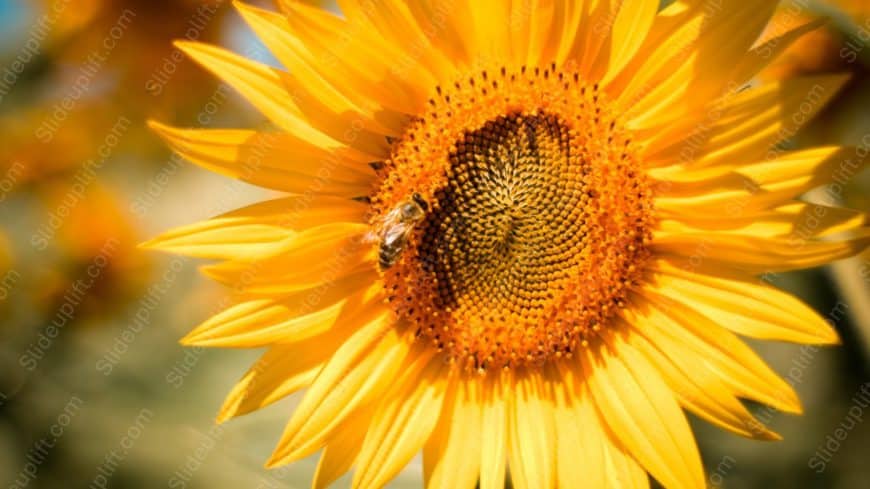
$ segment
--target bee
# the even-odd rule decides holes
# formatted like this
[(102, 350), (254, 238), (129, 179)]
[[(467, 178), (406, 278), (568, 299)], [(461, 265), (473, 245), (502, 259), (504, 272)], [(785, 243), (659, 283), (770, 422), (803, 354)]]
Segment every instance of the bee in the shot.
[(395, 264), (406, 246), (408, 239), (416, 224), (423, 220), (428, 209), (428, 204), (419, 193), (414, 193), (411, 197), (401, 202), (381, 219), (380, 225), (377, 232), (371, 232), (369, 240), (379, 242), (379, 267), (383, 272)]

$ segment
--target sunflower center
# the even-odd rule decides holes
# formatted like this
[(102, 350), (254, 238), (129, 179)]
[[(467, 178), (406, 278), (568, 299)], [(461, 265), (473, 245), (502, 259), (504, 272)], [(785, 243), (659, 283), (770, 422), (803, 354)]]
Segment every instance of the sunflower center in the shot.
[(381, 181), (372, 199), (375, 231), (388, 299), (398, 317), (414, 328), (420, 341), (426, 341), (465, 368), (483, 371), (492, 368), (531, 366), (570, 355), (600, 331), (622, 304), (627, 291), (639, 278), (639, 268), (646, 256), (652, 220), (651, 191), (636, 159), (630, 137), (596, 86), (587, 86), (578, 75), (549, 69), (509, 71), (503, 68), (494, 73), (483, 72), (447, 88), (439, 87), (428, 109), (394, 145), (391, 157), (380, 170)]

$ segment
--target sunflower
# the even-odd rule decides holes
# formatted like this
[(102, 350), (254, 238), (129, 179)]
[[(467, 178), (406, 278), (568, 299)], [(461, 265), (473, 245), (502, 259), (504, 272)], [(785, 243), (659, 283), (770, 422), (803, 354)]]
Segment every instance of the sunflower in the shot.
[(778, 439), (741, 402), (747, 398), (793, 414), (801, 411), (797, 395), (737, 335), (802, 343), (835, 344), (838, 336), (815, 311), (758, 277), (825, 263), (855, 254), (869, 245), (864, 213), (796, 200), (804, 191), (860, 170), (869, 148), (822, 147), (790, 151), (781, 143), (815, 114), (846, 80), (838, 75), (746, 85), (771, 59), (818, 23), (805, 24), (754, 47), (775, 8), (775, 1), (677, 1), (660, 10), (658, 1), (385, 1), (340, 1), (342, 16), (287, 0), (279, 14), (239, 4), (240, 13), (287, 70), (269, 67), (205, 44), (179, 43), (185, 52), (244, 96), (277, 127), (266, 130), (182, 129), (151, 123), (175, 151), (208, 169), (289, 194), (164, 234), (148, 246), (221, 261), (203, 268), (206, 274), (232, 288), (239, 301), (192, 331), (182, 343), (214, 347), (266, 347), (264, 355), (233, 389), (219, 415), (221, 423), (306, 389), (267, 466), (286, 464), (322, 450), (313, 487), (325, 487), (353, 467), (353, 487), (381, 487), (421, 451), (427, 487), (503, 488), (509, 471), (514, 487), (646, 487), (649, 474), (668, 488), (705, 486), (703, 467), (683, 409), (747, 438)]

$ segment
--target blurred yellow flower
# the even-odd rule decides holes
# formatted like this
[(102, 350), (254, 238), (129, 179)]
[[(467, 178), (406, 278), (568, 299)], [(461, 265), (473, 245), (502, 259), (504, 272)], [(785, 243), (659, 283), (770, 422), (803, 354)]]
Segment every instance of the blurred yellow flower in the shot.
[(84, 93), (88, 96), (75, 96), (70, 111), (86, 110), (93, 101), (110, 102), (128, 118), (140, 120), (148, 116), (168, 116), (180, 112), (184, 114), (199, 110), (215, 84), (192, 66), (170, 43), (171, 39), (214, 40), (222, 31), (224, 14), (228, 11), (228, 2), (221, 0), (42, 0), (35, 13), (37, 25), (47, 26), (46, 48), (41, 49), (59, 69), (54, 74), (56, 87), (66, 95)]
[(142, 291), (148, 283), (150, 262), (136, 247), (138, 236), (114, 191), (96, 182), (89, 187), (86, 194), (75, 196), (74, 182), (58, 180), (41, 186), (39, 193), (47, 211), (66, 213), (63, 224), (51, 241), (56, 254), (54, 260), (45, 263), (46, 267), (35, 271), (39, 284), (34, 290), (39, 296), (37, 300), (44, 310), (55, 311), (71, 287), (77, 282), (84, 282), (88, 284), (76, 308), (76, 324), (86, 324), (92, 319), (106, 319)]
[(856, 20), (863, 20), (870, 19), (870, 3), (866, 2), (866, 0), (827, 0), (828, 3), (831, 3), (840, 8)]
[(848, 15), (848, 21), (851, 25), (844, 24), (842, 19), (830, 18), (826, 21), (824, 27), (808, 33), (794, 43), (762, 72), (763, 79), (774, 80), (808, 74), (839, 72), (850, 70), (857, 71), (864, 60), (870, 59), (864, 51), (870, 49), (870, 5), (864, 0), (828, 0), (815, 5), (827, 6), (827, 9), (809, 9), (809, 3), (804, 0), (782, 0), (762, 38), (766, 40), (780, 35), (789, 30), (811, 21), (820, 14), (840, 11)]
[(93, 104), (89, 110), (72, 112), (63, 124), (69, 129), (53, 133), (49, 141), (35, 137), (36, 130), (47, 120), (51, 118), (50, 107), (38, 106), (12, 112), (0, 118), (0, 161), (6, 171), (14, 167), (20, 168), (16, 183), (19, 191), (21, 186), (37, 185), (41, 182), (69, 177), (84, 162), (93, 157), (100, 137), (105, 136), (107, 128), (110, 124), (105, 104)]
[(281, 14), (239, 4), (240, 13), (287, 69), (279, 70), (205, 44), (182, 42), (180, 48), (242, 94), (278, 127), (278, 131), (181, 129), (152, 124), (175, 151), (206, 168), (291, 195), (166, 233), (147, 245), (171, 252), (222, 260), (205, 273), (235, 290), (241, 301), (193, 330), (182, 342), (200, 346), (269, 348), (226, 399), (219, 421), (256, 410), (300, 389), (308, 388), (267, 465), (296, 461), (323, 448), (313, 486), (324, 487), (354, 466), (353, 487), (383, 487), (421, 450), (427, 487), (503, 488), (508, 466), (514, 487), (647, 487), (647, 472), (667, 488), (706, 487), (702, 464), (683, 409), (742, 436), (777, 440), (740, 402), (748, 398), (794, 414), (802, 411), (797, 396), (737, 335), (801, 343), (836, 344), (838, 335), (810, 307), (758, 279), (761, 274), (817, 266), (863, 251), (870, 240), (864, 213), (795, 200), (811, 188), (858, 173), (869, 149), (829, 146), (789, 152), (776, 146), (810, 120), (847, 79), (838, 75), (781, 80), (746, 90), (746, 83), (816, 23), (791, 28), (760, 46), (752, 47), (774, 13), (775, 2), (678, 0), (659, 12), (659, 0), (628, 2), (561, 1), (530, 5), (495, 1), (390, 1), (378, 3), (340, 1), (343, 17), (286, 0)]

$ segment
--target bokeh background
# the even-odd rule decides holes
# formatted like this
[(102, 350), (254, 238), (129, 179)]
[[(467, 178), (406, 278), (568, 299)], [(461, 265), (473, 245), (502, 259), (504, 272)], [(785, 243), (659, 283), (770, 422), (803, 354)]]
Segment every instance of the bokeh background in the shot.
[[(136, 244), (169, 228), (207, 218), (269, 196), (266, 191), (207, 172), (172, 156), (143, 123), (150, 118), (181, 126), (240, 127), (260, 125), (264, 119), (172, 46), (170, 40), (187, 38), (217, 43), (266, 63), (275, 61), (244, 25), (228, 0), (0, 0), (0, 485), (11, 488), (201, 487), (218, 488), (308, 487), (317, 459), (270, 471), (262, 468), (298, 398), (291, 397), (266, 409), (217, 427), (213, 421), (224, 396), (258, 355), (257, 351), (184, 348), (176, 341), (189, 329), (228, 304), (224, 291), (196, 273), (201, 261), (142, 252)], [(774, 444), (744, 440), (692, 419), (707, 469), (709, 487), (739, 488), (772, 487), (870, 488), (870, 336), (870, 253), (826, 268), (769, 277), (775, 284), (799, 295), (833, 323), (845, 341), (836, 349), (753, 342), (753, 346), (796, 388), (805, 404), (805, 416), (795, 418), (756, 405), (758, 416), (786, 438)], [(783, 3), (767, 34), (773, 36), (822, 14), (831, 22), (804, 38), (763, 75), (768, 78), (829, 72), (852, 72), (852, 82), (814, 122), (786, 144), (796, 147), (821, 143), (866, 144), (870, 139), (870, 0), (793, 0)], [(865, 171), (844, 182), (843, 204), (870, 211), (870, 172)], [(421, 487), (420, 464), (418, 459), (393, 482), (394, 487)], [(275, 7), (267, 0), (252, 3)]]

